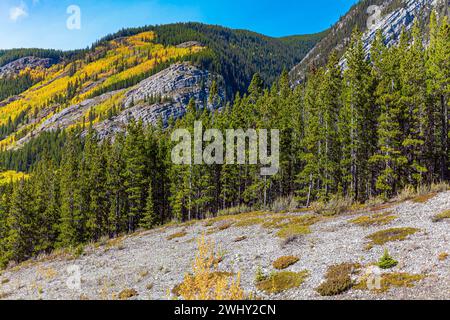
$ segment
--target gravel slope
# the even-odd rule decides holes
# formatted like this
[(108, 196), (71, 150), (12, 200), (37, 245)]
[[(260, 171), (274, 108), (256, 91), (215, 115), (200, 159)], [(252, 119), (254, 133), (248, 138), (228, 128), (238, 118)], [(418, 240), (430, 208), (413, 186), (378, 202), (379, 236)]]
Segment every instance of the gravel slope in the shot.
[[(395, 288), (381, 294), (368, 291), (351, 290), (344, 294), (328, 299), (450, 299), (450, 257), (442, 261), (438, 258), (441, 253), (450, 253), (449, 219), (434, 224), (430, 218), (450, 208), (450, 191), (438, 195), (425, 203), (404, 202), (385, 210), (393, 212), (399, 218), (384, 226), (362, 227), (348, 222), (358, 216), (367, 214), (368, 210), (357, 214), (347, 214), (321, 221), (310, 227), (313, 232), (283, 246), (274, 231), (258, 225), (242, 227), (233, 227), (207, 235), (225, 255), (220, 269), (242, 273), (242, 287), (248, 292), (255, 292), (258, 297), (278, 299), (323, 299), (314, 289), (323, 281), (328, 266), (344, 262), (356, 262), (366, 265), (377, 262), (386, 247), (399, 264), (391, 271), (426, 275), (425, 279), (419, 282), (412, 288)], [(7, 299), (111, 299), (124, 289), (135, 289), (138, 293), (137, 299), (169, 299), (169, 290), (182, 281), (184, 274), (190, 270), (197, 246), (195, 240), (207, 229), (203, 221), (189, 226), (175, 226), (141, 233), (102, 245), (90, 246), (83, 255), (73, 260), (60, 256), (25, 263), (19, 266), (5, 270), (0, 276), (0, 298)], [(310, 275), (300, 287), (275, 295), (268, 296), (256, 290), (254, 283), (255, 274), (259, 265), (267, 274), (272, 271), (272, 261), (283, 255), (297, 255), (301, 260), (287, 270), (294, 271), (309, 270)], [(368, 250), (366, 236), (374, 232), (395, 227), (413, 227), (421, 230), (403, 241), (391, 242)], [(81, 289), (69, 289), (66, 283), (69, 276), (67, 268), (74, 265), (79, 268), (81, 277)], [(167, 241), (168, 236), (184, 230), (188, 235)], [(236, 237), (247, 236), (243, 242), (234, 242)]]

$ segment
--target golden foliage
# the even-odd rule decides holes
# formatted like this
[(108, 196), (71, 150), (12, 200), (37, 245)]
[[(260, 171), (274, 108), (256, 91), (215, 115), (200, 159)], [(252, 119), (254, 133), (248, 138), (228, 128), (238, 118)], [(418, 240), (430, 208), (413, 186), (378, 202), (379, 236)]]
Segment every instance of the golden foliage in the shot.
[(22, 179), (27, 179), (29, 176), (30, 175), (20, 172), (13, 171), (9, 170), (11, 171), (0, 172), (0, 185), (9, 184), (7, 183), (15, 182)]
[(240, 285), (240, 274), (235, 278), (228, 272), (219, 271), (213, 244), (207, 241), (204, 235), (198, 240), (198, 252), (192, 267), (192, 274), (187, 274), (181, 284), (177, 287), (177, 291), (182, 298), (186, 300), (240, 300), (244, 299), (244, 292)]

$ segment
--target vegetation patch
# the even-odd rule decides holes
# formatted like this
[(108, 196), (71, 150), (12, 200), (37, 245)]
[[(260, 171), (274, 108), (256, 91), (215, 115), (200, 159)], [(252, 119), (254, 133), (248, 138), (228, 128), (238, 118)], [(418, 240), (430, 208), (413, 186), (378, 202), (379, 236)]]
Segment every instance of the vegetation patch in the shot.
[(414, 197), (411, 201), (415, 203), (425, 203), (432, 199), (433, 198), (438, 194), (436, 193), (428, 193), (430, 194), (425, 194)]
[[(423, 275), (403, 273), (388, 273), (381, 276), (380, 286), (371, 290), (378, 293), (382, 293), (387, 291), (394, 287), (399, 287), (410, 288), (414, 287), (415, 283), (421, 281), (426, 277)], [(358, 284), (354, 286), (355, 289), (360, 290), (370, 290), (367, 286), (367, 279), (362, 279)]]
[(303, 235), (311, 233), (309, 226), (307, 226), (300, 224), (291, 224), (293, 225), (289, 225), (282, 228), (277, 232), (277, 236), (283, 239), (286, 239), (294, 236)]
[(397, 216), (393, 215), (392, 216), (392, 212), (383, 212), (385, 213), (380, 213), (367, 216), (362, 216), (352, 220), (350, 222), (364, 227), (375, 226), (380, 226), (388, 224), (397, 218)]
[(323, 296), (332, 296), (341, 294), (351, 289), (354, 283), (351, 277), (353, 273), (354, 273), (360, 269), (360, 265), (353, 263), (342, 263), (342, 264), (331, 266), (329, 267), (325, 276), (325, 281), (316, 289), (319, 294)]
[(221, 258), (216, 256), (213, 245), (205, 240), (205, 236), (202, 236), (198, 243), (198, 252), (193, 264), (192, 273), (186, 274), (182, 283), (171, 290), (173, 294), (181, 297), (185, 300), (242, 300), (244, 297), (244, 292), (240, 285), (240, 273), (235, 279), (233, 273), (225, 271), (218, 270), (218, 260)]
[(383, 256), (380, 259), (378, 263), (378, 266), (382, 269), (389, 269), (394, 267), (398, 265), (398, 261), (397, 261), (391, 257), (387, 249), (384, 252)]
[(293, 265), (299, 261), (299, 258), (294, 256), (284, 256), (279, 258), (275, 261), (272, 264), (275, 269), (282, 270), (287, 268)]
[(443, 253), (440, 253), (438, 257), (439, 261), (443, 261), (447, 260), (447, 259), (449, 256), (449, 254), (445, 252), (441, 252)]
[(366, 237), (371, 240), (371, 244), (374, 245), (383, 245), (388, 242), (397, 241), (401, 241), (405, 240), (408, 236), (414, 234), (421, 230), (414, 228), (390, 228), (392, 229), (383, 230), (372, 234)]
[(295, 272), (283, 271), (274, 273), (260, 281), (256, 282), (256, 287), (260, 290), (268, 294), (274, 294), (278, 293), (294, 288), (299, 287), (305, 280), (310, 273), (306, 270), (299, 272)]
[(167, 239), (167, 240), (171, 240), (184, 237), (187, 235), (187, 232), (183, 231), (179, 232), (178, 232), (168, 236)]
[(247, 239), (247, 237), (245, 236), (241, 236), (236, 238), (235, 237), (234, 242), (241, 242)]
[(134, 289), (124, 289), (119, 293), (118, 298), (121, 300), (127, 300), (133, 297), (138, 296), (138, 292)]
[(448, 210), (436, 215), (432, 218), (433, 223), (434, 222), (440, 222), (447, 219), (450, 219), (450, 210)]
[(389, 203), (385, 203), (376, 205), (371, 208), (370, 211), (375, 212), (390, 209), (398, 203), (396, 202), (391, 202)]

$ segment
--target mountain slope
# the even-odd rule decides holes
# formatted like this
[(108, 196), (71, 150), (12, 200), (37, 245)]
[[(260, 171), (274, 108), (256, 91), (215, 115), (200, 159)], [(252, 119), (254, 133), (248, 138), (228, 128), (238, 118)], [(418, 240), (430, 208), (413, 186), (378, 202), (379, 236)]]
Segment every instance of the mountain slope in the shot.
[[(290, 73), (292, 81), (295, 83), (302, 81), (311, 65), (316, 65), (323, 66), (332, 50), (336, 50), (339, 56), (343, 54), (349, 42), (352, 31), (356, 28), (363, 33), (363, 38), (365, 49), (368, 52), (377, 30), (382, 30), (388, 45), (393, 45), (397, 43), (402, 29), (408, 30), (412, 27), (413, 23), (416, 18), (421, 22), (421, 27), (426, 30), (428, 20), (431, 10), (435, 10), (442, 15), (447, 13), (449, 0), (362, 0), (351, 8), (348, 13), (344, 16), (336, 23), (322, 40), (318, 42), (312, 50), (303, 58), (301, 62), (292, 69)], [(369, 18), (374, 15), (374, 11), (369, 10), (371, 6), (379, 6), (380, 12), (380, 19), (372, 19), (377, 22), (368, 30), (368, 24)]]
[[(195, 23), (179, 24), (126, 29), (108, 36), (94, 44), (91, 49), (69, 52), (33, 49), (0, 50), (0, 147), (9, 148), (25, 143), (32, 137), (48, 128), (65, 128), (86, 123), (100, 123), (117, 116), (120, 121), (129, 120), (128, 116), (119, 117), (131, 104), (122, 101), (126, 94), (142, 81), (159, 73), (169, 83), (177, 86), (178, 77), (189, 79), (192, 75), (181, 72), (179, 63), (177, 72), (169, 72), (174, 63), (188, 62), (196, 68), (201, 77), (196, 77), (194, 83), (185, 82), (184, 93), (176, 98), (177, 107), (167, 107), (177, 93), (168, 95), (165, 88), (154, 89), (140, 94), (133, 103), (145, 108), (133, 114), (141, 118), (154, 121), (161, 115), (166, 122), (172, 116), (177, 117), (183, 115), (183, 110), (190, 98), (194, 97), (199, 105), (205, 104), (209, 94), (209, 86), (216, 81), (222, 102), (232, 99), (237, 91), (245, 91), (253, 75), (258, 72), (267, 85), (271, 84), (284, 68), (291, 69), (325, 34), (298, 36), (277, 39), (251, 32)], [(127, 123), (114, 123), (114, 131)], [(76, 113), (69, 111), (77, 109)]]
[[(86, 246), (79, 256), (74, 257), (68, 252), (55, 253), (5, 270), (0, 276), (0, 299), (117, 299), (120, 292), (127, 289), (133, 292), (132, 299), (169, 299), (175, 295), (175, 288), (191, 270), (197, 247), (197, 239), (206, 232), (207, 238), (213, 242), (221, 255), (219, 271), (240, 273), (242, 286), (246, 293), (253, 292), (256, 297), (267, 299), (394, 299), (448, 299), (450, 280), (449, 261), (448, 221), (433, 222), (434, 216), (450, 208), (450, 193), (444, 191), (423, 204), (413, 201), (386, 204), (334, 217), (323, 218), (312, 213), (256, 213), (225, 217), (182, 225), (174, 225)], [(327, 268), (344, 263), (360, 263), (360, 270), (352, 275), (355, 282), (365, 284), (367, 275), (386, 249), (399, 263), (393, 269), (381, 270), (383, 291), (372, 291), (357, 285), (336, 296), (323, 297), (315, 290), (324, 280)], [(259, 268), (266, 275), (278, 272), (272, 265), (274, 261), (283, 256), (297, 256), (299, 261), (285, 270), (292, 272), (308, 271), (308, 275), (299, 286), (271, 294), (258, 289), (254, 280)], [(312, 215), (319, 220), (310, 226), (311, 233), (297, 236), (287, 242), (278, 236), (279, 228), (273, 221), (308, 218)], [(404, 227), (417, 228), (416, 232), (401, 241), (389, 241), (382, 245), (375, 245), (369, 249), (370, 235), (380, 231)], [(364, 218), (368, 213), (390, 215), (393, 219), (384, 224), (360, 225), (354, 222), (356, 218)], [(80, 287), (68, 287), (69, 277), (76, 274), (69, 270), (79, 270)], [(386, 281), (390, 278), (394, 279), (392, 284)]]

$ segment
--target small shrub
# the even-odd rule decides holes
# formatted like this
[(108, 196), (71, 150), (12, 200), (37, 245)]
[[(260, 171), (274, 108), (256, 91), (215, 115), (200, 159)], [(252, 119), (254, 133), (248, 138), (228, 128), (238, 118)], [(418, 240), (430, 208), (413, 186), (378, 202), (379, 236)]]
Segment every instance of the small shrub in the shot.
[(187, 234), (187, 232), (183, 231), (179, 232), (178, 232), (168, 236), (167, 239), (168, 240), (173, 240), (173, 239), (185, 237)]
[(3, 278), (0, 282), (0, 284), (4, 284), (9, 283), (10, 280), (7, 278)]
[(178, 293), (184, 300), (242, 300), (244, 297), (244, 292), (240, 285), (240, 273), (235, 280), (231, 273), (218, 270), (217, 258), (215, 254), (213, 245), (206, 241), (204, 234), (198, 242), (198, 252), (194, 261), (192, 274), (186, 274), (184, 280), (177, 288), (172, 290)]
[(279, 293), (290, 289), (298, 287), (304, 282), (309, 273), (307, 270), (300, 272), (295, 272), (283, 271), (272, 274), (261, 281), (256, 283), (256, 287), (260, 290), (265, 292), (269, 294)]
[(119, 293), (118, 298), (121, 300), (127, 300), (133, 297), (138, 296), (138, 292), (134, 289), (124, 289)]
[(445, 261), (449, 256), (449, 254), (445, 252), (441, 252), (443, 253), (440, 253), (438, 257), (439, 261)]
[(329, 267), (325, 276), (325, 280), (316, 290), (320, 295), (325, 296), (332, 296), (341, 294), (347, 291), (352, 288), (353, 282), (351, 276), (354, 272), (360, 268), (360, 264), (348, 263), (342, 263), (342, 264), (331, 266)]
[(414, 228), (390, 228), (392, 229), (383, 230), (367, 236), (367, 238), (371, 240), (371, 244), (374, 245), (383, 245), (388, 242), (397, 241), (401, 241), (405, 240), (408, 236), (414, 234), (421, 230)]
[(432, 221), (438, 223), (436, 222), (440, 222), (446, 219), (450, 219), (450, 210), (448, 210), (446, 211), (436, 215), (432, 218)]
[(284, 256), (279, 258), (275, 261), (272, 264), (275, 269), (281, 270), (285, 269), (298, 262), (299, 260), (299, 258), (292, 256)]
[(257, 282), (257, 283), (262, 281), (266, 279), (267, 277), (263, 272), (261, 266), (258, 266), (256, 270), (255, 277), (255, 282)]
[(398, 261), (394, 260), (389, 254), (388, 250), (386, 249), (384, 252), (383, 256), (380, 259), (378, 263), (378, 266), (382, 269), (389, 269), (394, 267), (398, 265)]

